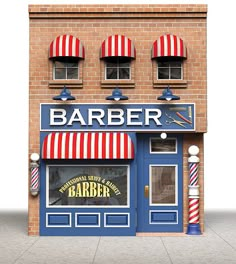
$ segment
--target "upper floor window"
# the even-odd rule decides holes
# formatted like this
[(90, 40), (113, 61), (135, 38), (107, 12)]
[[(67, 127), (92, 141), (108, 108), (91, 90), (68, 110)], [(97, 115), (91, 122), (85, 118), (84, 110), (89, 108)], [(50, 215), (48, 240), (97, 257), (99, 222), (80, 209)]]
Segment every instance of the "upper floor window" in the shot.
[(113, 79), (119, 80), (123, 80), (127, 79), (127, 80), (131, 79), (131, 62), (129, 58), (121, 57), (110, 57), (112, 58), (107, 58), (105, 64), (105, 79), (108, 80), (115, 80)]
[(157, 68), (157, 79), (164, 79), (168, 80), (173, 79), (183, 79), (182, 60), (177, 58), (178, 59), (172, 58), (168, 58), (164, 59), (159, 59), (157, 63), (158, 67)]
[(79, 65), (78, 60), (71, 58), (62, 58), (54, 61), (53, 72), (53, 79), (57, 80), (59, 79), (70, 80), (75, 79), (79, 79)]

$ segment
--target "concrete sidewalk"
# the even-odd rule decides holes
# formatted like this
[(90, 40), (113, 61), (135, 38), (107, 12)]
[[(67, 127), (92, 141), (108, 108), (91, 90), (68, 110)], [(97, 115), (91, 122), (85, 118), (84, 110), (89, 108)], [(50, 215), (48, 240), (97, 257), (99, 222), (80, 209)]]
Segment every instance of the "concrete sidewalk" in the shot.
[(116, 263), (123, 264), (149, 264), (184, 263), (189, 264), (196, 263), (200, 264), (204, 263), (225, 264), (229, 263), (236, 264), (236, 211), (206, 211), (205, 232), (203, 236), (162, 237), (29, 237), (27, 234), (27, 212), (0, 212), (0, 264), (20, 263), (25, 264), (43, 263), (48, 264), (74, 264), (72, 263), (81, 264), (91, 263), (102, 264), (111, 264)]

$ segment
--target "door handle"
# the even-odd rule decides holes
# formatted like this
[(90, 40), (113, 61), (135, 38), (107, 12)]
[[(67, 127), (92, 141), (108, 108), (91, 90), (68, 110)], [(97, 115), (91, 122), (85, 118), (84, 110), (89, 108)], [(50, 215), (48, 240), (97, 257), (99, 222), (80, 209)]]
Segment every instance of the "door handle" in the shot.
[(144, 191), (144, 195), (147, 199), (149, 196), (149, 185), (145, 185)]

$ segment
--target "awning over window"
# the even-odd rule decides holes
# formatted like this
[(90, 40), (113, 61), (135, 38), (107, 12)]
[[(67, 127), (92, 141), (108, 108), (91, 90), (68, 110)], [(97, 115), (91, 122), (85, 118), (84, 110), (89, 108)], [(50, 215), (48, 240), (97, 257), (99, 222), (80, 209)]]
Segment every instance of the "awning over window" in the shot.
[(132, 141), (128, 134), (124, 133), (108, 133), (88, 132), (82, 133), (58, 132), (56, 133), (51, 133), (46, 136), (43, 142), (42, 151), (42, 159), (134, 159), (134, 146)]
[(71, 35), (61, 35), (51, 42), (49, 49), (49, 58), (62, 57), (74, 57), (83, 58), (84, 60), (85, 55), (85, 51), (84, 47), (79, 39)]
[(114, 36), (110, 36), (105, 40), (104, 40), (101, 47), (100, 58), (111, 57), (126, 57), (135, 58), (136, 54), (135, 46), (134, 45), (132, 41), (128, 38), (122, 35), (112, 35)]
[(152, 58), (163, 57), (178, 57), (187, 58), (187, 50), (182, 39), (174, 35), (167, 34), (160, 37), (153, 43), (152, 50), (152, 55), (151, 53)]

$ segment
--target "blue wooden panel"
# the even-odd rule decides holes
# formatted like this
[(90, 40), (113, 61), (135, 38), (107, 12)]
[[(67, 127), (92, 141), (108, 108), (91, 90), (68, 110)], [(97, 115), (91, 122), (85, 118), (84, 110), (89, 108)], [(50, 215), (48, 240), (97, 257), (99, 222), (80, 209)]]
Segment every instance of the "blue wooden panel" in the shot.
[(129, 226), (129, 215), (127, 214), (106, 214), (105, 217), (105, 226)]
[(177, 212), (173, 211), (168, 212), (156, 211), (152, 211), (150, 212), (151, 216), (150, 222), (153, 223), (177, 223)]
[(100, 226), (99, 215), (100, 214), (76, 214), (76, 226)]
[(49, 214), (51, 213), (47, 214), (47, 223), (49, 227), (52, 226), (70, 226), (70, 214)]

